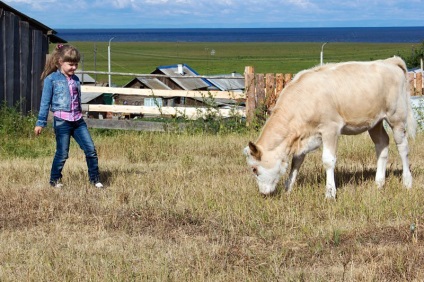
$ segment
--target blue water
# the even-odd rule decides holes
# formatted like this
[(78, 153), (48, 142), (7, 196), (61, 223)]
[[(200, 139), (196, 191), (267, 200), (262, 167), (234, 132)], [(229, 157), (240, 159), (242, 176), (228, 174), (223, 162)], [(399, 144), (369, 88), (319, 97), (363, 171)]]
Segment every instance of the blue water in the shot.
[(70, 42), (78, 41), (107, 42), (113, 37), (113, 41), (126, 42), (328, 42), (358, 42), (381, 43), (415, 43), (424, 41), (424, 26), (420, 27), (362, 27), (340, 28), (237, 28), (217, 29), (213, 28), (209, 29), (202, 28), (196, 29), (61, 29), (57, 30), (57, 36)]

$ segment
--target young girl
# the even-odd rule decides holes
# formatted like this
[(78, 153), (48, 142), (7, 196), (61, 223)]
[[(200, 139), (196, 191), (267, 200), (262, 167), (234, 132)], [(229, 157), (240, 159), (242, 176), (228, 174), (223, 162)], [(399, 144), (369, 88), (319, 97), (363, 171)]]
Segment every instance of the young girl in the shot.
[(80, 54), (78, 50), (72, 46), (59, 44), (55, 49), (47, 60), (44, 70), (41, 76), (43, 83), (43, 89), (39, 114), (34, 131), (36, 135), (41, 134), (43, 128), (47, 125), (47, 120), (50, 109), (53, 113), (53, 125), (56, 138), (56, 151), (52, 165), (50, 179), (50, 185), (56, 188), (64, 187), (61, 182), (62, 174), (62, 170), (68, 157), (70, 141), (71, 135), (76, 141), (85, 154), (88, 170), (89, 181), (97, 188), (104, 188), (99, 178), (98, 159), (96, 150), (86, 124), (82, 116), (80, 82), (78, 78), (75, 74), (80, 58)]

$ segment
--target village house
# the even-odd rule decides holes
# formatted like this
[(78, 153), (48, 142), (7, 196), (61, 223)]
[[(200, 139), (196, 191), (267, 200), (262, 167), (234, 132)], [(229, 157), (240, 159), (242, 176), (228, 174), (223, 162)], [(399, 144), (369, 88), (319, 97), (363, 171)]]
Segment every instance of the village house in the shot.
[[(211, 85), (205, 78), (193, 78), (193, 76), (198, 76), (199, 74), (189, 66), (185, 64), (175, 64), (177, 65), (160, 66), (155, 69), (151, 74), (160, 76), (154, 77), (136, 77), (123, 87), (130, 88), (161, 90), (173, 90), (202, 91), (207, 90)], [(122, 95), (116, 94), (115, 97), (115, 102), (118, 104), (131, 105), (156, 106), (154, 105), (165, 106), (197, 106), (201, 104), (195, 99), (182, 97), (146, 97)]]
[[(244, 76), (235, 72), (231, 74), (216, 76), (220, 78), (192, 77), (200, 75), (196, 71), (186, 64), (175, 64), (177, 65), (161, 66), (157, 67), (151, 74), (160, 76), (156, 77), (136, 77), (123, 86), (127, 88), (148, 89), (152, 89), (154, 95), (154, 90), (167, 90), (208, 91), (235, 91), (239, 92), (244, 90)], [(124, 105), (161, 106), (203, 106), (208, 103), (202, 98), (181, 97), (177, 96), (173, 97), (145, 97), (114, 94), (115, 103)], [(228, 99), (218, 99), (213, 102), (218, 106), (224, 106), (235, 102)]]

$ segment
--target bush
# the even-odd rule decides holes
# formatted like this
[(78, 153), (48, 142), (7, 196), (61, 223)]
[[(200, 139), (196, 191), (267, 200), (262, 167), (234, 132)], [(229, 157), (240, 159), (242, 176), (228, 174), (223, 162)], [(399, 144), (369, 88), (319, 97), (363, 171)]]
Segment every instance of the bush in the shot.
[(0, 140), (1, 144), (0, 151), (0, 158), (36, 158), (45, 155), (52, 155), (54, 152), (54, 147), (53, 130), (47, 130), (45, 129), (41, 137), (35, 138), (34, 129), (37, 117), (31, 113), (23, 116), (19, 110), (19, 104), (14, 107), (10, 107), (3, 103), (0, 107)]
[(4, 136), (11, 137), (28, 137), (28, 135), (33, 134), (33, 129), (35, 125), (36, 118), (33, 114), (29, 114), (25, 116), (19, 112), (19, 105), (12, 107), (8, 107), (4, 102), (0, 107), (0, 135), (4, 137)]
[(413, 49), (411, 55), (408, 57), (407, 57), (404, 59), (406, 63), (408, 68), (415, 68), (420, 66), (421, 65), (421, 61), (424, 57), (424, 40), (419, 47)]
[(192, 134), (203, 133), (216, 134), (239, 133), (245, 132), (247, 131), (245, 118), (237, 113), (236, 108), (241, 105), (233, 105), (231, 108), (229, 117), (224, 117), (217, 111), (218, 105), (213, 96), (209, 94), (208, 96), (202, 96), (203, 102), (207, 107), (197, 108), (197, 115), (204, 118), (199, 118), (195, 120), (190, 119), (183, 113), (179, 113), (180, 116), (175, 117), (171, 119), (164, 118), (165, 126), (166, 131), (181, 131), (180, 123), (184, 125), (183, 129), (188, 133)]

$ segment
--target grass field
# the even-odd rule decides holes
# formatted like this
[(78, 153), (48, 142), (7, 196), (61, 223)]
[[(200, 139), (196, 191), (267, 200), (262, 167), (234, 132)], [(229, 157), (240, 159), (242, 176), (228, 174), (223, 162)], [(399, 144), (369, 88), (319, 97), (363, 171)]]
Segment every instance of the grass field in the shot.
[[(290, 196), (281, 191), (282, 182), (277, 195), (265, 198), (259, 195), (256, 183), (247, 168), (242, 150), (248, 141), (256, 138), (257, 133), (215, 135), (151, 133), (93, 130), (93, 137), (98, 149), (102, 178), (107, 187), (103, 192), (87, 185), (86, 167), (83, 154), (75, 143), (71, 143), (71, 153), (64, 170), (64, 190), (55, 190), (48, 186), (49, 172), (54, 150), (54, 139), (51, 129), (37, 139), (30, 131), (22, 132), (12, 142), (1, 136), (3, 149), (0, 153), (0, 202), (0, 281), (424, 281), (424, 189), (424, 154), (422, 150), (423, 134), (411, 143), (411, 167), (415, 182), (411, 190), (403, 189), (400, 180), (401, 163), (393, 144), (390, 150), (386, 187), (378, 191), (373, 183), (376, 161), (372, 143), (366, 134), (341, 138), (336, 173), (338, 200), (324, 200), (325, 180), (320, 151), (310, 154), (300, 172), (298, 183)], [(416, 243), (410, 230), (411, 224), (418, 225)]]
[[(374, 184), (376, 159), (372, 142), (366, 134), (340, 138), (336, 170), (337, 200), (325, 200), (325, 174), (321, 162), (321, 150), (309, 154), (299, 174), (297, 184), (290, 196), (283, 192), (281, 180), (276, 196), (262, 197), (241, 153), (249, 140), (255, 140), (259, 133), (252, 131), (221, 134), (191, 133), (154, 133), (129, 131), (91, 130), (98, 152), (102, 179), (107, 189), (98, 191), (88, 184), (84, 155), (75, 142), (71, 142), (71, 153), (64, 170), (64, 189), (56, 190), (48, 186), (50, 168), (55, 148), (54, 134), (49, 126), (38, 139), (33, 135), (34, 117), (21, 117), (2, 109), (0, 113), (0, 203), (0, 281), (302, 281), (424, 281), (424, 154), (422, 147), (424, 136), (422, 132), (410, 144), (410, 160), (414, 183), (410, 191), (401, 186), (401, 163), (392, 139), (385, 188), (378, 191)], [(226, 73), (235, 70), (243, 73), (245, 65), (253, 65), (260, 72), (295, 72), (319, 63), (320, 44), (207, 44), (201, 43), (173, 44), (113, 42), (113, 71), (148, 73), (161, 64), (187, 63), (202, 73)], [(331, 44), (325, 47), (325, 61), (366, 60), (383, 58), (410, 50), (409, 44)], [(93, 70), (93, 43), (76, 43), (84, 55), (83, 68)], [(97, 70), (107, 70), (106, 44), (97, 44)], [(204, 48), (216, 49), (215, 58), (207, 58)], [(172, 50), (177, 53), (172, 61)]]
[[(158, 66), (182, 63), (188, 64), (200, 74), (205, 75), (227, 74), (235, 71), (243, 74), (246, 66), (253, 66), (258, 73), (296, 73), (304, 69), (312, 67), (320, 63), (321, 43), (218, 43), (214, 42), (206, 43), (161, 43), (137, 42), (133, 43), (111, 42), (111, 72), (149, 74)], [(396, 55), (408, 57), (414, 47), (414, 43), (388, 44), (352, 43), (327, 43), (324, 48), (324, 62), (337, 62), (353, 60), (369, 60), (382, 59)], [(80, 68), (89, 71), (101, 71), (106, 72), (108, 68), (107, 42), (69, 42), (81, 50), (84, 56)], [(111, 81), (121, 87), (134, 77), (113, 76)], [(108, 82), (106, 75), (98, 75), (97, 81)], [(215, 50), (215, 55), (211, 56), (211, 50)]]

